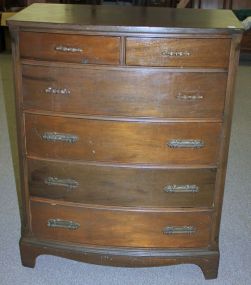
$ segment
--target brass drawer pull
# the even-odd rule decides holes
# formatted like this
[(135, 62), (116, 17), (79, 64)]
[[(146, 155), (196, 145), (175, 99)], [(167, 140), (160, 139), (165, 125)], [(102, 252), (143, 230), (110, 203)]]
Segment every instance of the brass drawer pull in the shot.
[(201, 100), (204, 99), (204, 96), (199, 94), (195, 92), (180, 92), (176, 97), (178, 100), (191, 101)]
[(196, 185), (177, 185), (173, 184), (175, 185), (168, 185), (164, 187), (164, 191), (168, 193), (195, 193), (199, 192), (199, 187)]
[(46, 132), (41, 135), (42, 139), (47, 141), (51, 141), (55, 142), (55, 141), (71, 143), (74, 143), (79, 140), (78, 136), (70, 134), (65, 134), (53, 132)]
[(56, 51), (67, 52), (74, 53), (78, 53), (83, 52), (83, 49), (81, 48), (70, 47), (59, 45), (61, 46), (56, 46), (55, 49)]
[(168, 226), (163, 229), (163, 234), (169, 235), (174, 234), (194, 234), (196, 232), (196, 228), (192, 226)]
[(45, 89), (45, 93), (48, 94), (57, 94), (66, 95), (70, 95), (71, 91), (70, 90), (65, 88), (64, 89), (54, 88), (52, 87), (48, 87)]
[(162, 56), (173, 57), (186, 57), (191, 56), (191, 53), (187, 51), (175, 51), (167, 50), (163, 50), (161, 53)]
[(201, 148), (205, 146), (204, 142), (201, 140), (195, 140), (191, 139), (185, 140), (177, 139), (173, 139), (167, 142), (168, 147), (173, 148)]
[(66, 220), (58, 219), (49, 219), (47, 225), (48, 227), (55, 228), (63, 228), (71, 230), (77, 230), (80, 226), (80, 224), (75, 222)]
[(59, 186), (67, 188), (70, 190), (77, 188), (79, 185), (80, 184), (76, 181), (72, 179), (60, 179), (56, 177), (46, 177), (44, 181), (45, 184), (51, 186)]

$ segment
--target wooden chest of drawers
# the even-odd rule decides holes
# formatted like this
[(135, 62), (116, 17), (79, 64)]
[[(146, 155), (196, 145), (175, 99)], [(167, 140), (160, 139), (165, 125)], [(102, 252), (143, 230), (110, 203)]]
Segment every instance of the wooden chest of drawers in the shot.
[(162, 8), (97, 7), (83, 6), (35, 4), (22, 11), (9, 21), (13, 42), (13, 56), (15, 75), (16, 101), (20, 161), (21, 185), (23, 199), (22, 230), (20, 246), (23, 265), (33, 267), (37, 256), (43, 254), (51, 254), (92, 263), (119, 266), (155, 266), (186, 263), (193, 263), (200, 266), (206, 278), (217, 277), (219, 256), (218, 239), (232, 113), (235, 70), (238, 62), (241, 27), (230, 11), (175, 10)]

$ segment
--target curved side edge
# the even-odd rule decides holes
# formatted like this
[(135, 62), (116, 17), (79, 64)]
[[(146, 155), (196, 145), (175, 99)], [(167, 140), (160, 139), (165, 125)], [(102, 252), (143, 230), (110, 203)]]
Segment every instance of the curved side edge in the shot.
[(30, 238), (21, 238), (20, 243), (20, 250), (22, 265), (28, 267), (33, 268), (35, 267), (36, 259), (39, 255), (50, 255), (57, 256), (74, 260), (93, 264), (122, 267), (146, 267), (161, 266), (183, 264), (194, 264), (200, 267), (204, 275), (205, 279), (212, 279), (217, 278), (219, 261), (219, 251), (197, 250), (169, 250), (134, 249), (136, 250), (126, 249), (86, 247), (78, 245), (64, 244), (56, 242), (35, 240)]

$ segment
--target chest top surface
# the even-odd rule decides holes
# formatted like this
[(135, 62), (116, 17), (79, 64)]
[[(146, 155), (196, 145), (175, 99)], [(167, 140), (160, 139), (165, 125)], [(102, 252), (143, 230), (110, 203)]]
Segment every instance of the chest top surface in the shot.
[(8, 22), (11, 25), (54, 28), (61, 29), (71, 29), (91, 31), (110, 32), (127, 32), (158, 33), (218, 33), (229, 34), (242, 32), (242, 26), (231, 10), (210, 10), (188, 9), (181, 9), (150, 7), (107, 6), (58, 4), (41, 4), (37, 3), (30, 6), (11, 18)]

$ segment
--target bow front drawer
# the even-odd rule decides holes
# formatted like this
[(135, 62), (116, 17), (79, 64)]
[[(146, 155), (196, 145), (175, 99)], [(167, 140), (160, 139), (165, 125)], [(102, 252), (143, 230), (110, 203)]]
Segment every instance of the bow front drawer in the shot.
[(29, 65), (24, 64), (22, 69), (24, 105), (26, 109), (35, 109), (93, 115), (146, 117), (207, 118), (215, 118), (222, 119), (226, 90), (227, 74), (223, 72), (173, 72), (169, 70), (165, 70), (153, 68), (149, 69), (141, 68), (130, 68), (116, 70), (107, 68), (93, 67), (72, 68)]
[(120, 52), (120, 37), (98, 36), (83, 36), (79, 35), (47, 33), (24, 32), (20, 32), (20, 52), (21, 58), (51, 61), (69, 62), (87, 64), (119, 64)]
[(229, 59), (230, 47), (231, 40), (227, 39), (184, 39), (146, 38), (127, 38), (126, 43), (126, 65), (147, 66), (158, 66), (181, 67), (199, 67), (222, 68), (227, 68)]
[(64, 161), (58, 162), (28, 159), (29, 184), (31, 195), (50, 199), (89, 204), (112, 206), (153, 207), (212, 207), (213, 203), (216, 169), (169, 169), (145, 167), (131, 167), (99, 165), (89, 165)]
[(173, 248), (184, 247), (188, 248), (199, 247), (208, 247), (210, 242), (211, 216), (211, 212), (169, 212), (138, 210), (130, 210), (100, 209), (66, 205), (60, 205), (54, 202), (48, 203), (34, 201), (31, 201), (32, 233), (37, 238), (79, 243), (84, 244), (106, 246), (147, 247), (162, 247)]
[(26, 114), (26, 140), (27, 154), (30, 156), (50, 158), (81, 160), (126, 163), (173, 164), (183, 164), (187, 165), (195, 163), (215, 165), (218, 158), (218, 151), (220, 139), (221, 123), (164, 123), (132, 122), (78, 119), (72, 118), (54, 117), (30, 114)]

